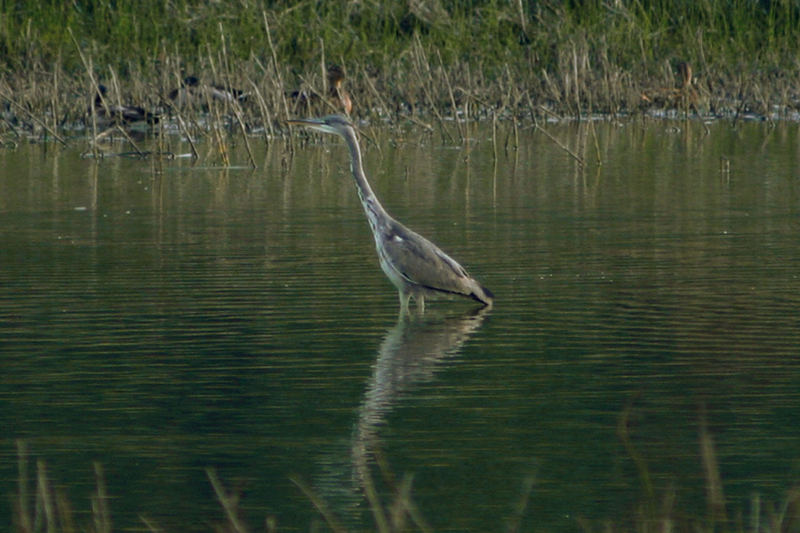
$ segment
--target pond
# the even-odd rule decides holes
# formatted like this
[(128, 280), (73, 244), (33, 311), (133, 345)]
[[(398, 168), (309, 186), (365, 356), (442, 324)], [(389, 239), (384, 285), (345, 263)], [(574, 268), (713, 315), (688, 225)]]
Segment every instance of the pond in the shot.
[[(81, 525), (90, 523), (89, 498), (96, 489), (94, 465), (101, 465), (115, 530), (147, 530), (142, 518), (166, 531), (206, 531), (226, 520), (208, 474), (239, 500), (241, 519), (257, 530), (267, 521), (281, 531), (305, 531), (327, 524), (313, 502), (321, 502), (345, 529), (375, 530), (373, 493), (387, 509), (406, 488), (415, 516), (436, 531), (498, 530), (571, 531), (632, 523), (648, 503), (677, 515), (707, 517), (707, 467), (717, 464), (729, 516), (750, 515), (754, 501), (780, 506), (800, 475), (800, 245), (800, 141), (797, 123), (607, 120), (543, 125), (550, 137), (531, 127), (470, 125), (465, 142), (415, 127), (391, 130), (367, 126), (362, 140), (366, 171), (378, 196), (392, 215), (442, 247), (497, 295), (492, 309), (467, 300), (429, 300), (424, 314), (399, 315), (397, 292), (381, 272), (370, 231), (350, 177), (347, 151), (339, 138), (316, 135), (296, 143), (250, 141), (258, 167), (250, 170), (243, 146), (233, 148), (230, 169), (184, 158), (159, 162), (121, 157), (98, 160), (81, 157), (85, 141), (63, 148), (28, 144), (0, 152), (0, 426), (0, 489), (10, 503), (18, 492), (18, 444), (25, 443), (29, 487), (34, 487), (37, 458)], [(12, 505), (0, 506), (0, 523), (13, 524)], [(177, 136), (169, 140), (175, 153), (190, 152)], [(701, 453), (701, 443), (713, 443), (714, 455)]]

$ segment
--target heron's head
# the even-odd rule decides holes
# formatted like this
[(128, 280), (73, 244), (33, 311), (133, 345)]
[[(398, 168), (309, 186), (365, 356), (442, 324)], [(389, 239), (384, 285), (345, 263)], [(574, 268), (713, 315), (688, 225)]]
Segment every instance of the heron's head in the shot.
[(295, 119), (288, 120), (288, 124), (294, 124), (308, 127), (316, 131), (325, 133), (336, 134), (345, 137), (349, 134), (353, 134), (354, 130), (354, 126), (349, 119), (342, 115), (330, 115), (319, 118)]

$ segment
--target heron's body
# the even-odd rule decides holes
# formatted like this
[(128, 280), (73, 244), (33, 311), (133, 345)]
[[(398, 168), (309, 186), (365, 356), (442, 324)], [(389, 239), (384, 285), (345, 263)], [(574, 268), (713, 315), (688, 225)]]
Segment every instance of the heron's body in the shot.
[(407, 310), (409, 301), (413, 296), (419, 309), (424, 310), (424, 298), (439, 293), (452, 294), (472, 298), (486, 305), (492, 305), (494, 295), (468, 274), (465, 269), (433, 243), (392, 218), (383, 207), (369, 185), (363, 170), (360, 149), (354, 128), (347, 118), (340, 115), (332, 115), (323, 118), (292, 120), (288, 122), (307, 126), (321, 132), (337, 134), (343, 137), (350, 149), (351, 168), (359, 196), (373, 234), (382, 269), (398, 290), (402, 309)]

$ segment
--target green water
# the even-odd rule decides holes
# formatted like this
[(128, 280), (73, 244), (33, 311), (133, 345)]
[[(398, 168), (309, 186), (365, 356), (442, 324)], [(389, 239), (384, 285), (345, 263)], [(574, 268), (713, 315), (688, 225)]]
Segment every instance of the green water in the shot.
[[(396, 292), (380, 271), (371, 236), (349, 174), (346, 149), (328, 135), (289, 151), (280, 141), (267, 148), (254, 141), (258, 169), (220, 169), (182, 159), (165, 162), (162, 174), (149, 161), (115, 158), (98, 162), (80, 158), (81, 146), (66, 150), (27, 145), (0, 153), (0, 481), (8, 503), (17, 490), (17, 439), (25, 439), (32, 461), (43, 458), (53, 483), (64, 490), (80, 523), (88, 523), (89, 497), (95, 486), (93, 461), (103, 464), (115, 530), (141, 530), (140, 515), (168, 531), (205, 531), (225, 519), (205, 473), (212, 467), (229, 490), (240, 493), (242, 516), (255, 530), (273, 516), (280, 531), (306, 531), (323, 521), (290, 477), (306, 483), (347, 527), (361, 531), (375, 528), (362, 488), (371, 481), (389, 502), (392, 482), (413, 474), (412, 499), (434, 531), (499, 530), (515, 520), (526, 481), (534, 482), (520, 525), (526, 531), (578, 531), (582, 520), (626, 524), (646, 498), (641, 476), (620, 437), (619, 420), (628, 412), (627, 437), (649, 471), (658, 502), (674, 492), (679, 512), (705, 516), (705, 483), (698, 439), (699, 420), (705, 411), (731, 512), (749, 513), (752, 495), (779, 504), (800, 475), (800, 318), (800, 179), (798, 125), (657, 122), (546, 126), (555, 137), (588, 163), (583, 171), (564, 150), (534, 130), (499, 131), (495, 148), (490, 127), (475, 127), (466, 146), (412, 129), (394, 133), (368, 129), (377, 144), (365, 143), (365, 165), (376, 192), (393, 215), (444, 248), (497, 295), (494, 308), (481, 311), (470, 301), (431, 301), (424, 316), (399, 319)], [(0, 507), (0, 523), (12, 524), (11, 504)], [(233, 162), (248, 162), (240, 146)]]

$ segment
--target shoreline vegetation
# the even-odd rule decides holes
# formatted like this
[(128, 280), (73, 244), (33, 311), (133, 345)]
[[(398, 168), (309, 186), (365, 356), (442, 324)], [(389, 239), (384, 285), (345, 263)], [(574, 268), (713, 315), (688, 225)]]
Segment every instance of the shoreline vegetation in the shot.
[[(101, 134), (106, 127), (88, 112), (102, 85), (108, 89), (97, 107), (113, 118), (113, 107), (132, 106), (161, 119), (148, 121), (153, 129), (170, 127), (188, 137), (208, 135), (215, 129), (243, 135), (263, 135), (266, 140), (285, 135), (287, 118), (343, 111), (333, 94), (328, 69), (337, 64), (346, 75), (340, 90), (353, 100), (353, 117), (392, 123), (409, 120), (429, 128), (432, 122), (460, 129), (459, 122), (482, 119), (528, 121), (630, 116), (781, 119), (800, 120), (800, 4), (786, 0), (673, 1), (641, 2), (618, 0), (602, 2), (417, 0), (406, 2), (278, 2), (267, 7), (253, 0), (222, 2), (174, 0), (167, 2), (74, 2), (2, 3), (0, 11), (0, 139), (8, 146), (24, 140), (55, 140), (65, 144), (70, 137)], [(213, 86), (241, 91), (246, 98), (216, 98)], [(182, 90), (200, 94), (191, 107), (171, 97)]]

